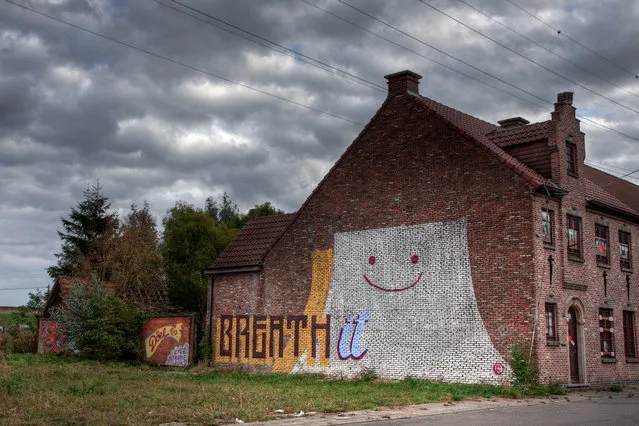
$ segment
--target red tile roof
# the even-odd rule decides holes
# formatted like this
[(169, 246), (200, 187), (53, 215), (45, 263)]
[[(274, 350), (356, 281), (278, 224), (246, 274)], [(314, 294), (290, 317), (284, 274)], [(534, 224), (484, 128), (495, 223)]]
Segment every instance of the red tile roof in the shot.
[(487, 134), (498, 129), (498, 127), (494, 125), (446, 106), (435, 101), (415, 94), (417, 100), (422, 104), (426, 106), (439, 117), (452, 125), (476, 143), (482, 149), (510, 168), (528, 182), (536, 189), (544, 185), (553, 188), (558, 188), (554, 183), (539, 174), (518, 160), (507, 153), (490, 139)]
[(212, 266), (206, 269), (210, 270), (260, 265), (268, 251), (292, 221), (296, 214), (283, 214), (279, 215), (261, 217), (250, 221), (241, 229), (233, 240), (217, 258)]
[(584, 195), (588, 201), (594, 201), (605, 205), (634, 215), (639, 217), (639, 212), (638, 212), (628, 205), (619, 200), (608, 192), (585, 177), (583, 180), (584, 184)]
[(499, 128), (488, 134), (487, 135), (489, 139), (500, 147), (504, 147), (519, 144), (547, 139), (549, 135), (551, 126), (551, 121), (545, 121), (524, 126), (505, 128)]
[[(558, 185), (542, 176), (503, 150), (502, 147), (541, 140), (548, 138), (551, 130), (551, 120), (518, 127), (503, 128), (464, 113), (425, 97), (411, 93), (415, 100), (477, 144), (480, 148), (510, 168), (532, 185), (536, 190), (544, 186), (559, 193), (564, 192)], [(258, 218), (247, 223), (207, 271), (260, 265), (271, 248), (283, 234), (297, 216), (298, 213)], [(639, 187), (625, 181), (618, 182), (610, 187), (610, 192), (602, 189), (599, 177), (586, 166), (586, 175), (594, 181), (585, 179), (585, 194), (587, 199), (598, 202), (634, 215), (639, 215)], [(352, 144), (318, 185), (299, 210), (301, 211), (324, 183), (326, 179), (352, 148)], [(381, 108), (362, 131), (360, 137), (380, 113)], [(611, 193), (629, 201), (632, 207), (622, 202)]]
[(584, 176), (596, 185), (600, 187), (612, 196), (619, 200), (624, 200), (625, 204), (631, 207), (634, 211), (639, 212), (639, 186), (589, 166), (584, 165)]

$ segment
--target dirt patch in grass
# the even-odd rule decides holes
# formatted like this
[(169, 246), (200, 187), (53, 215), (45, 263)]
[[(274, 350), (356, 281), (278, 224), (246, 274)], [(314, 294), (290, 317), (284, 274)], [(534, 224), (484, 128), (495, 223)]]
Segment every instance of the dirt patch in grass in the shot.
[(318, 376), (262, 374), (220, 373), (204, 368), (181, 370), (162, 368), (141, 364), (103, 363), (78, 359), (23, 354), (6, 356), (4, 361), (0, 360), (0, 414), (3, 424), (58, 424), (81, 423), (116, 424), (155, 424), (174, 421), (193, 423), (219, 424), (233, 422), (238, 418), (246, 422), (283, 417), (274, 410), (282, 410), (286, 413), (311, 412), (337, 412), (373, 408), (379, 406), (398, 406), (440, 401), (459, 400), (471, 397), (518, 396), (511, 388), (485, 385), (465, 385), (427, 382), (410, 379), (396, 382), (369, 380), (342, 381), (323, 378)]

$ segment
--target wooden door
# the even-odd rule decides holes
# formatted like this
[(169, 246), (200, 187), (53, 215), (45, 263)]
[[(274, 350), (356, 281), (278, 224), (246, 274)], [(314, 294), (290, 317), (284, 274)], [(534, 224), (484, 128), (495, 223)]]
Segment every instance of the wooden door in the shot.
[(577, 318), (576, 313), (573, 307), (571, 307), (568, 312), (569, 317), (568, 328), (568, 340), (570, 364), (570, 377), (571, 383), (580, 383), (579, 360), (579, 343), (577, 329)]

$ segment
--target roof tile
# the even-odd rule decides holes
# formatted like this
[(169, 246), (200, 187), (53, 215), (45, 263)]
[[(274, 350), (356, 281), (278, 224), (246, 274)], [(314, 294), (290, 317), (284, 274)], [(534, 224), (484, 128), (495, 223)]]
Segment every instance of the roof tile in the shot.
[(284, 214), (257, 218), (250, 221), (241, 229), (231, 243), (223, 250), (209, 269), (230, 268), (245, 266), (259, 265), (270, 248), (293, 220), (295, 214)]

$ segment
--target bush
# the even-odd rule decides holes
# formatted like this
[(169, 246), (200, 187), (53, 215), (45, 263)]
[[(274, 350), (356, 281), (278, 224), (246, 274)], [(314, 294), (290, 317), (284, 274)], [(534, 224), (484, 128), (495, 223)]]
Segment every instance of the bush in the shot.
[(512, 347), (512, 358), (510, 364), (513, 371), (513, 385), (517, 388), (521, 389), (524, 392), (528, 392), (538, 385), (538, 369), (536, 363), (524, 354), (521, 348), (521, 343), (515, 342)]
[(35, 353), (37, 350), (37, 332), (29, 329), (21, 329), (18, 327), (13, 327), (6, 333), (0, 333), (0, 352), (11, 353)]
[(69, 349), (79, 351), (81, 355), (92, 359), (107, 360), (128, 360), (137, 358), (140, 351), (140, 333), (142, 321), (142, 316), (139, 310), (133, 305), (104, 290), (99, 280), (95, 279), (91, 287), (76, 284), (72, 286), (63, 305), (52, 312), (52, 319), (57, 322), (61, 332), (65, 334), (69, 343)]

